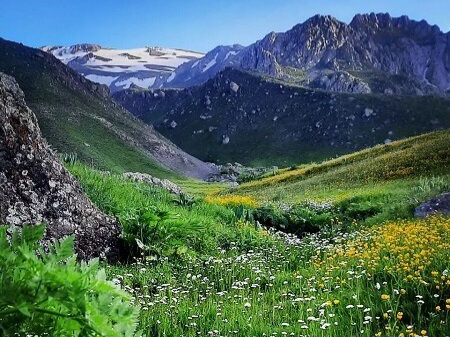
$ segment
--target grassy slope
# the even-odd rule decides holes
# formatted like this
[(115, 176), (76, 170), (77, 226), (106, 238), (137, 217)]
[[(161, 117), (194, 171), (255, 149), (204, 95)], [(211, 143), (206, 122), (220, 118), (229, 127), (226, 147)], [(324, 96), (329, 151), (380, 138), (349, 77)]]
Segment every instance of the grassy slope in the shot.
[(118, 172), (131, 171), (145, 172), (163, 178), (179, 179), (181, 176), (164, 167), (155, 159), (154, 154), (165, 153), (172, 145), (147, 126), (113, 103), (101, 87), (86, 80), (54, 58), (41, 51), (15, 43), (0, 39), (0, 71), (15, 77), (25, 94), (27, 103), (37, 116), (42, 133), (49, 143), (60, 153), (76, 153), (78, 159), (102, 169)]
[[(389, 144), (367, 149), (318, 164), (305, 165), (298, 168), (281, 170), (271, 176), (243, 184), (231, 193), (250, 195), (261, 201), (278, 201), (298, 203), (308, 199), (319, 200), (331, 200), (338, 203), (349, 202), (362, 202), (366, 200), (371, 200), (384, 205), (385, 214), (381, 216), (388, 218), (399, 211), (397, 207), (406, 206), (403, 215), (408, 211), (422, 199), (428, 197), (427, 193), (417, 193), (420, 189), (433, 191), (433, 186), (420, 186), (424, 185), (442, 185), (441, 188), (450, 186), (450, 131), (441, 131), (406, 139)], [(442, 177), (433, 183), (431, 177)], [(429, 181), (423, 181), (422, 177), (427, 177)], [(415, 194), (419, 194), (415, 199)]]
[[(300, 240), (289, 239), (289, 244), (275, 239), (234, 215), (232, 210), (199, 200), (194, 206), (182, 206), (173, 202), (173, 197), (158, 188), (131, 182), (114, 175), (105, 175), (79, 164), (69, 165), (70, 171), (76, 176), (91, 199), (104, 211), (119, 217), (126, 230), (143, 211), (168, 211), (179, 215), (178, 220), (161, 223), (147, 242), (156, 250), (169, 255), (169, 259), (152, 260), (140, 259), (134, 264), (107, 266), (107, 275), (133, 290), (133, 296), (141, 308), (139, 327), (145, 336), (249, 336), (280, 335), (341, 337), (346, 335), (381, 336), (408, 336), (411, 324), (413, 332), (427, 336), (442, 336), (448, 334), (448, 317), (445, 300), (450, 299), (450, 279), (443, 270), (448, 269), (450, 221), (443, 219), (409, 222), (394, 222), (349, 234), (334, 230)], [(448, 133), (438, 133), (404, 141), (403, 148), (413, 149), (408, 143), (435, 145), (448, 139)], [(352, 162), (351, 177), (357, 175), (355, 163), (370, 156), (371, 149), (344, 159)], [(424, 303), (418, 307), (416, 295), (422, 296)], [(400, 152), (401, 144), (394, 144), (387, 149), (396, 149)], [(437, 168), (427, 174), (439, 174), (444, 172)], [(322, 167), (316, 175), (325, 174), (328, 169)], [(189, 248), (178, 257), (179, 247)], [(360, 189), (369, 186), (361, 181)]]
[[(242, 249), (251, 249), (250, 242), (254, 239), (258, 240), (258, 236), (250, 230), (245, 232), (239, 230), (235, 224), (236, 218), (232, 209), (206, 202), (200, 198), (195, 198), (194, 204), (184, 205), (179, 202), (180, 198), (158, 187), (134, 182), (115, 174), (104, 174), (85, 165), (77, 162), (65, 164), (69, 170), (80, 182), (85, 192), (96, 205), (104, 212), (118, 218), (125, 232), (135, 225), (135, 220), (141, 221), (143, 226), (149, 225), (144, 219), (138, 217), (148, 211), (156, 214), (161, 213), (167, 213), (171, 215), (170, 219), (158, 223), (152, 236), (147, 238), (139, 238), (145, 243), (145, 239), (159, 251), (164, 250), (165, 254), (169, 249), (181, 246), (188, 248), (187, 254), (214, 254), (219, 246), (224, 245), (231, 241), (238, 241), (242, 243)], [(200, 194), (200, 188), (205, 185), (196, 181), (184, 180), (186, 189)], [(217, 188), (216, 183), (203, 189), (202, 193), (207, 192), (209, 188)]]

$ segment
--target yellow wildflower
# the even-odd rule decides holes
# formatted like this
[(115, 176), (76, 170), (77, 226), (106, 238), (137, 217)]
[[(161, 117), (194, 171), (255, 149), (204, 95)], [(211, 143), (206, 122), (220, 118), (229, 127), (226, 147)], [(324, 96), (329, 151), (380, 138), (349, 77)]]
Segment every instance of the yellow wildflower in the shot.
[(384, 301), (388, 301), (390, 298), (390, 296), (386, 294), (382, 294), (381, 297), (382, 300)]

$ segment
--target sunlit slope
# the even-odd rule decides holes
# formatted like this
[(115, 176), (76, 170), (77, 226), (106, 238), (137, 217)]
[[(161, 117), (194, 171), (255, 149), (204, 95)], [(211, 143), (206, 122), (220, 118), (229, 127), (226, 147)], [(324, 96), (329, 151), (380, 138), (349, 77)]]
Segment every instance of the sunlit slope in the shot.
[(263, 200), (280, 199), (298, 201), (310, 198), (327, 199), (348, 194), (351, 189), (363, 189), (367, 192), (380, 185), (406, 183), (416, 180), (421, 177), (445, 176), (450, 174), (450, 131), (446, 130), (427, 134), (367, 149), (318, 164), (306, 165), (295, 168), (281, 170), (270, 176), (243, 184), (237, 189), (235, 193), (254, 195)]

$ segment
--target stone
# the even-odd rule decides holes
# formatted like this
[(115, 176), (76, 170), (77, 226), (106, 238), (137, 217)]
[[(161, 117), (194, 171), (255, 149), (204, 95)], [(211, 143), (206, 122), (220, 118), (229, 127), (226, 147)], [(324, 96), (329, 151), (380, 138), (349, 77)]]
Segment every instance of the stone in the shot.
[(173, 120), (170, 124), (171, 128), (176, 128), (178, 124)]
[(373, 115), (373, 109), (367, 108), (365, 108), (364, 115), (364, 117), (369, 117)]
[(235, 93), (237, 93), (239, 89), (240, 88), (238, 84), (234, 82), (231, 82), (230, 85), (230, 89)]
[(46, 231), (43, 246), (50, 240), (63, 238), (69, 235), (75, 235), (75, 248), (79, 259), (87, 260), (96, 257), (114, 259), (118, 257), (118, 241), (121, 230), (117, 220), (100, 212), (85, 195), (76, 179), (61, 165), (56, 156), (42, 137), (35, 115), (26, 105), (23, 92), (13, 78), (4, 74), (0, 73), (0, 223), (10, 225), (19, 231), (24, 224), (34, 225), (42, 223), (46, 223)]
[(181, 187), (177, 185), (169, 180), (165, 179), (160, 179), (152, 176), (148, 174), (142, 173), (127, 172), (123, 174), (124, 177), (137, 182), (143, 183), (160, 187), (174, 194), (178, 195), (185, 194)]
[(422, 218), (432, 215), (441, 214), (439, 215), (450, 216), (450, 193), (447, 192), (439, 195), (431, 199), (417, 207), (416, 208), (414, 214), (415, 217)]

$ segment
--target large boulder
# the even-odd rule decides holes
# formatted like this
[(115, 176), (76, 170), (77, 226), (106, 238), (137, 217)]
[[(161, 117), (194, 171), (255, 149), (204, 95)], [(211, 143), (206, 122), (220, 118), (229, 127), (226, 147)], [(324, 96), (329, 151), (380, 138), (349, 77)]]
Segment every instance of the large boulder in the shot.
[(99, 211), (84, 194), (79, 184), (63, 166), (58, 162), (57, 158), (42, 137), (35, 115), (26, 105), (23, 93), (13, 78), (0, 72), (0, 224), (8, 224), (19, 228), (25, 224), (46, 223), (46, 239), (57, 239), (70, 235), (75, 235), (75, 246), (79, 259), (88, 259), (94, 257), (115, 258), (117, 251), (117, 243), (120, 232), (118, 221)]
[(417, 217), (421, 218), (432, 215), (438, 215), (450, 216), (450, 193), (443, 193), (433, 198), (417, 207), (414, 214)]

